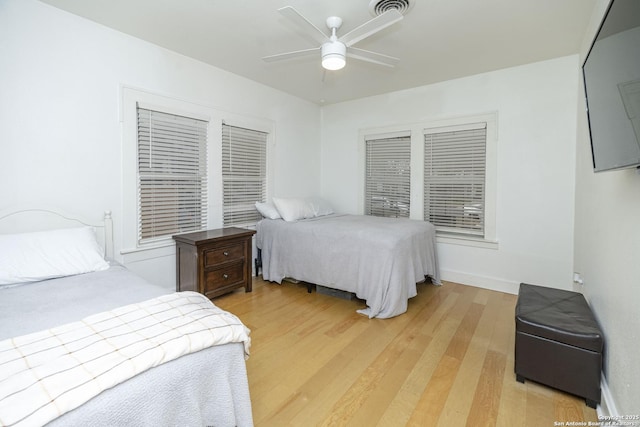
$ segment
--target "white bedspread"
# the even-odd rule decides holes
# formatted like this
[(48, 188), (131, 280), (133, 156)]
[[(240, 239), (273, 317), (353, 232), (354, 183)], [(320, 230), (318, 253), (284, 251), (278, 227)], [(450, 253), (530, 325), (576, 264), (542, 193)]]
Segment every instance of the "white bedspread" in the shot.
[(262, 249), (262, 271), (264, 280), (280, 282), (287, 277), (354, 293), (360, 298), (366, 300), (368, 307), (360, 311), (370, 317), (389, 318), (406, 312), (409, 299), (417, 295), (416, 283), (423, 281), (429, 275), (435, 284), (440, 284), (435, 237), (435, 227), (428, 222), (408, 219), (353, 215), (330, 215), (296, 222), (264, 219), (257, 225), (257, 246)]
[(245, 357), (248, 357), (250, 344), (249, 331), (236, 316), (216, 307), (203, 295), (192, 292), (182, 292), (163, 296), (90, 316), (80, 321), (0, 342), (0, 425), (42, 425), (81, 405), (103, 391), (155, 366), (212, 346), (228, 343), (244, 343)]

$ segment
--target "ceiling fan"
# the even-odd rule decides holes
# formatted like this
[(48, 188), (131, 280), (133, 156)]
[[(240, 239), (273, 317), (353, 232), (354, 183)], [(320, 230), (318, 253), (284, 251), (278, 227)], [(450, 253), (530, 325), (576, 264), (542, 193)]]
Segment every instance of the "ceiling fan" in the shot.
[(327, 70), (338, 70), (346, 66), (346, 56), (356, 59), (393, 68), (400, 59), (374, 52), (353, 47), (353, 45), (403, 19), (403, 15), (397, 9), (391, 9), (368, 21), (344, 35), (338, 38), (337, 31), (342, 26), (342, 18), (334, 16), (327, 18), (326, 23), (331, 32), (330, 36), (318, 28), (291, 6), (287, 6), (277, 10), (284, 16), (298, 25), (315, 40), (322, 45), (318, 47), (289, 52), (263, 57), (263, 61), (270, 62), (312, 55), (321, 52), (322, 66)]

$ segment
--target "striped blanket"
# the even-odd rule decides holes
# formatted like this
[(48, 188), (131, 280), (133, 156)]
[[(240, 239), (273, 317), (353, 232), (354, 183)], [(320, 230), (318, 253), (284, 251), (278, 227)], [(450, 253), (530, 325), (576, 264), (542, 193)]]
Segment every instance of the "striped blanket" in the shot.
[(0, 426), (42, 425), (81, 405), (103, 391), (155, 366), (212, 346), (233, 342), (243, 342), (245, 349), (245, 358), (248, 358), (250, 345), (249, 330), (236, 316), (218, 308), (202, 295), (194, 292), (181, 292), (163, 296), (87, 317), (81, 321), (0, 342)]

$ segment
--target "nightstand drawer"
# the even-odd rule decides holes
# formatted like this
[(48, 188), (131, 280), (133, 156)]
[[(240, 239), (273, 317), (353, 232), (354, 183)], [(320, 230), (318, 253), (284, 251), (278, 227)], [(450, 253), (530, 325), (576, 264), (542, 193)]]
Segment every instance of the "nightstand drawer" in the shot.
[(205, 295), (213, 291), (242, 283), (246, 280), (245, 273), (245, 264), (242, 262), (237, 262), (223, 267), (205, 271), (204, 286), (204, 291)]
[(204, 266), (205, 268), (219, 265), (224, 263), (242, 260), (245, 252), (245, 247), (243, 243), (239, 243), (228, 246), (204, 250)]

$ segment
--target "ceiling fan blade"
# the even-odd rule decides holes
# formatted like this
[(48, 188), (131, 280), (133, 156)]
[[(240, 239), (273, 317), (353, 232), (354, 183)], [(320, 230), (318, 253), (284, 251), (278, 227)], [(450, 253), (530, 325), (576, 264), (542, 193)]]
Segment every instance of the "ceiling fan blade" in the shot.
[(295, 9), (290, 6), (286, 6), (279, 9), (278, 10), (281, 14), (296, 24), (310, 36), (316, 41), (321, 44), (329, 40), (329, 37), (321, 30), (308, 20)]
[(321, 48), (317, 47), (313, 48), (289, 52), (266, 56), (262, 58), (265, 62), (271, 62), (299, 57), (308, 56), (312, 54), (316, 54), (316, 56)]
[(394, 57), (366, 50), (365, 50), (352, 47), (347, 50), (347, 56), (356, 59), (384, 66), (390, 67), (394, 67), (399, 61), (399, 59)]
[(403, 15), (395, 9), (390, 9), (382, 14), (368, 21), (339, 38), (339, 40), (349, 47), (362, 40), (386, 28), (403, 19)]

